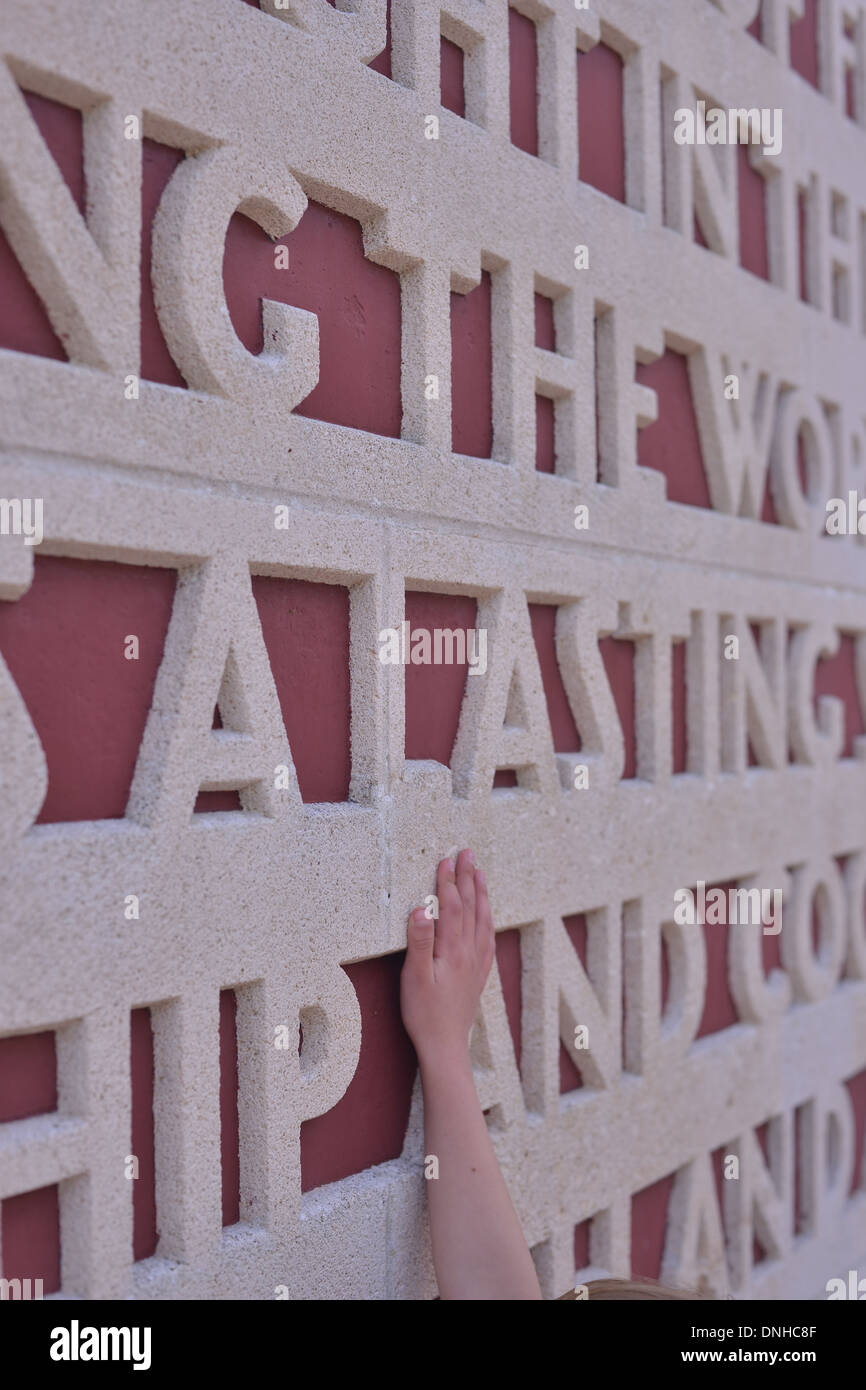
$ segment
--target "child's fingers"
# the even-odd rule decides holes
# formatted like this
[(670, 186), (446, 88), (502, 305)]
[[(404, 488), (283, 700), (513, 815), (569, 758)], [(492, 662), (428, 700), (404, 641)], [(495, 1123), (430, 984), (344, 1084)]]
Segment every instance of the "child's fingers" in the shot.
[(477, 870), (475, 876), (476, 910), (475, 941), (479, 952), (490, 955), (490, 960), (492, 964), (492, 955), (495, 948), (495, 936), (494, 927), (488, 894), (485, 874), (481, 870)]
[(427, 916), (425, 909), (417, 908), (410, 914), (407, 933), (407, 949), (406, 966), (423, 968), (432, 966), (435, 936), (435, 922)]
[(437, 874), (437, 892), (439, 908), (438, 928), (436, 932), (436, 946), (435, 955), (439, 956), (452, 945), (461, 939), (463, 928), (463, 908), (460, 894), (457, 887), (454, 860), (446, 859), (439, 863)]
[(460, 852), (457, 862), (456, 880), (462, 902), (463, 920), (463, 930), (470, 941), (474, 938), (476, 922), (475, 872), (474, 857), (471, 850), (466, 849)]

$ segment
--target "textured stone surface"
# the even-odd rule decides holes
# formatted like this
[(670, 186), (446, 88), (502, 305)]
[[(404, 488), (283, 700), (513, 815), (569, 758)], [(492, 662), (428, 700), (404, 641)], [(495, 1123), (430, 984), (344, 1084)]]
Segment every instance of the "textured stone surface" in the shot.
[[(0, 665), (0, 1036), (55, 1033), (57, 1097), (0, 1124), (0, 1250), (6, 1274), (18, 1273), (29, 1223), (51, 1283), (83, 1298), (427, 1298), (435, 1294), (426, 1228), (421, 1104), (416, 1080), (398, 1156), (412, 1071), (388, 992), (409, 909), (432, 891), (435, 860), (469, 842), (487, 871), (501, 944), (473, 1043), (480, 1097), (548, 1297), (594, 1272), (645, 1272), (757, 1298), (815, 1297), (866, 1253), (863, 1117), (866, 1112), (866, 570), (862, 538), (822, 535), (826, 498), (864, 487), (864, 6), (823, 0), (818, 47), (805, 0), (765, 0), (755, 40), (756, 0), (521, 1), (538, 67), (537, 157), (502, 0), (418, 0), (393, 0), (386, 59), (386, 0), (337, 9), (320, 0), (183, 1), (6, 0), (0, 83), (0, 272), (18, 287), (0, 337), (0, 494), (45, 500), (45, 539), (36, 556), (19, 535), (0, 536), (0, 609), (35, 602), (52, 564), (139, 567), (178, 573), (165, 641), (157, 610), (118, 636), (77, 589), (62, 624), (35, 623), (30, 644), (99, 644), (100, 687), (126, 687), (126, 706), (79, 701), (89, 736), (126, 744), (147, 671), (156, 671), (125, 810), (94, 813), (75, 773), (73, 814), (51, 812), (59, 754), (15, 683), (17, 646)], [(378, 662), (378, 632), (403, 622), (407, 590), (454, 597), (489, 634), (487, 674), (466, 679), (450, 763), (404, 758), (407, 697), (413, 745), (424, 746), (419, 711), (453, 688)], [(151, 1013), (156, 1253), (133, 1263), (130, 1012)], [(297, 229), (309, 202), (346, 247), (362, 228), (365, 277), (320, 316), (268, 256), (325, 244)], [(784, 109), (782, 154), (675, 146), (672, 112), (697, 101)], [(673, 923), (674, 890), (699, 882), (784, 887), (782, 935)], [(457, 384), (464, 454), (452, 453), (452, 333), (477, 286), (490, 301), (491, 393), (480, 422)], [(344, 698), (336, 691), (329, 742), (314, 719), (331, 658), (337, 683), (346, 661), (342, 591), (348, 591), (351, 764), (347, 801), (323, 801), (298, 782), (305, 755), (331, 757), (318, 785), (345, 790)], [(251, 578), (324, 586), (320, 654), (298, 608), (272, 636)], [(239, 1216), (221, 1174), (220, 1106), (234, 1114), (234, 1073), (220, 1064), (220, 993), (235, 992)], [(441, 38), (462, 51), (465, 118), (441, 105)], [(401, 369), (386, 381), (338, 383), (368, 349)], [(52, 725), (77, 738), (67, 705), (82, 688), (61, 662)], [(554, 444), (537, 467), (536, 396), (554, 401)], [(610, 115), (594, 129), (577, 92), (582, 68)], [(291, 750), (281, 669), (294, 684), (300, 731)], [(198, 813), (196, 798), (236, 792), (241, 808)], [(122, 657), (127, 632), (146, 638), (138, 667)], [(359, 1130), (379, 1074), (376, 1133)], [(739, 661), (724, 660), (725, 635), (740, 637)], [(740, 376), (740, 400), (724, 398), (727, 374)], [(447, 711), (429, 747), (449, 742)]]

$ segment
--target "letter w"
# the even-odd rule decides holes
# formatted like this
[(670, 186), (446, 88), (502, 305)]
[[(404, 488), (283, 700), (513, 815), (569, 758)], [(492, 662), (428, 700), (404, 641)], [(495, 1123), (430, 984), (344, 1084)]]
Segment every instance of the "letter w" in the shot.
[[(734, 366), (731, 358), (711, 348), (702, 348), (689, 356), (689, 375), (698, 419), (702, 449), (713, 508), (731, 515), (759, 519), (762, 511), (769, 461), (776, 390), (775, 379), (744, 362)], [(724, 387), (726, 376), (736, 373), (739, 380), (739, 399), (726, 399)]]

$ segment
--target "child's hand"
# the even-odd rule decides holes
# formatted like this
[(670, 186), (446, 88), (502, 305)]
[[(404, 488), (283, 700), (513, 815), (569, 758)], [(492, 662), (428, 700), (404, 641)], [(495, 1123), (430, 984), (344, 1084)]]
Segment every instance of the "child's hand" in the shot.
[(401, 976), (401, 1006), (404, 1025), (414, 1044), (420, 1060), (467, 1059), (469, 1033), (477, 1013), (480, 997), (492, 963), (495, 949), (494, 929), (483, 872), (475, 869), (471, 850), (462, 850), (455, 866), (452, 860), (441, 860), (437, 870), (438, 922), (427, 918), (424, 909), (415, 909), (409, 919), (407, 953)]

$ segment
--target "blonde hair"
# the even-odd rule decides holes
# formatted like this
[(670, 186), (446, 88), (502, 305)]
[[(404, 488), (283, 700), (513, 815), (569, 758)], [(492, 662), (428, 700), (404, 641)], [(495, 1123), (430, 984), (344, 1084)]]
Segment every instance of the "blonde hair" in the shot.
[[(608, 1278), (592, 1280), (586, 1286), (588, 1301), (631, 1301), (656, 1300), (663, 1301), (674, 1300), (705, 1301), (712, 1298), (711, 1294), (688, 1289), (681, 1289), (664, 1285), (654, 1280), (635, 1280)], [(582, 1301), (573, 1289), (562, 1295), (558, 1301)]]

